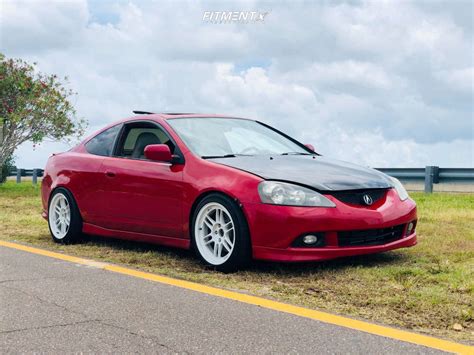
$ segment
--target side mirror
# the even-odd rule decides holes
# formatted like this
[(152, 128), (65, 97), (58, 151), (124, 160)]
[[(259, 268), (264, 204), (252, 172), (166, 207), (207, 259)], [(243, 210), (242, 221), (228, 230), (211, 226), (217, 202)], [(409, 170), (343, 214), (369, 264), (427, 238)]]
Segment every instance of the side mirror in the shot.
[(304, 144), (305, 146), (306, 147), (312, 151), (315, 152), (315, 149), (313, 145), (311, 144)]
[(150, 144), (152, 145), (147, 145), (144, 150), (144, 154), (147, 159), (155, 161), (167, 162), (171, 162), (172, 160), (172, 155), (169, 146), (165, 144)]

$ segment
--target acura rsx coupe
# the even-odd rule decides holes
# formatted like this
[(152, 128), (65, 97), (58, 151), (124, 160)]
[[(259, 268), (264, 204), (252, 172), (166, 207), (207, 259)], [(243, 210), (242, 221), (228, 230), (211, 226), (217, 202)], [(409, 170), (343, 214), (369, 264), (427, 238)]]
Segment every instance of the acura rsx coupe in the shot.
[(67, 152), (52, 155), (47, 163), (42, 184), (43, 217), (47, 219), (53, 240), (65, 244), (79, 241), (82, 233), (156, 243), (179, 248), (192, 248), (205, 263), (221, 271), (230, 271), (243, 267), (251, 258), (287, 262), (326, 260), (339, 257), (382, 252), (415, 245), (417, 214), (415, 204), (399, 181), (375, 170), (320, 156), (314, 149), (263, 123), (253, 120), (213, 115), (189, 114), (163, 114), (135, 111), (135, 116), (113, 124), (101, 130)]

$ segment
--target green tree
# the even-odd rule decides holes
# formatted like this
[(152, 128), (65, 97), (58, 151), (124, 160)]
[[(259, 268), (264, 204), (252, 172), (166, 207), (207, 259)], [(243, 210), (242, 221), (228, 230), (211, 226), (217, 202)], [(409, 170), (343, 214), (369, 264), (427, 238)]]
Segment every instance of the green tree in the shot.
[(2, 181), (2, 173), (4, 164), (10, 161), (17, 147), (27, 141), (38, 144), (47, 139), (56, 141), (61, 140), (70, 140), (73, 136), (78, 138), (83, 135), (87, 124), (83, 119), (77, 118), (75, 110), (69, 99), (76, 94), (67, 88), (67, 77), (63, 81), (56, 75), (49, 75), (39, 72), (36, 67), (36, 63), (30, 64), (20, 59), (8, 59), (0, 52), (0, 166), (0, 181)]
[(5, 182), (8, 176), (13, 169), (14, 168), (14, 164), (13, 157), (11, 156), (7, 158), (0, 167), (1, 171), (0, 172), (0, 184)]

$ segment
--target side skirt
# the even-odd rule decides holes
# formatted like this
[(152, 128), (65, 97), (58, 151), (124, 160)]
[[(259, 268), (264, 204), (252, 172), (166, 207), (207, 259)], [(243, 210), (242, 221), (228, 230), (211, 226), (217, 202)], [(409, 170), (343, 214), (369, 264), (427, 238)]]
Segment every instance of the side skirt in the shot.
[(134, 241), (144, 242), (186, 249), (190, 249), (190, 239), (185, 239), (168, 237), (146, 234), (133, 232), (114, 230), (104, 228), (91, 224), (87, 223), (83, 223), (83, 233), (88, 234), (120, 239)]

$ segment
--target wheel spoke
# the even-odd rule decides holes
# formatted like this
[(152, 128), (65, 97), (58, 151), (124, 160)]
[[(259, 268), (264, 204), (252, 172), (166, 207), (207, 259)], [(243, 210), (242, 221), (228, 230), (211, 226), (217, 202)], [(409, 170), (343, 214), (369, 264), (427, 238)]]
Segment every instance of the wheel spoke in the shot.
[(216, 209), (216, 222), (218, 222), (222, 224), (223, 220), (223, 211), (220, 209)]
[(212, 230), (213, 226), (215, 223), (215, 222), (208, 214), (204, 220), (204, 224), (211, 230)]
[(217, 243), (214, 243), (213, 253), (216, 258), (218, 255), (218, 247)]
[(222, 244), (218, 244), (218, 252), (217, 257), (221, 257), (222, 255)]
[(233, 249), (232, 248), (228, 241), (224, 239), (224, 241), (222, 245), (227, 251), (228, 252), (229, 252)]
[[(213, 241), (212, 237), (212, 233), (210, 233), (202, 237), (203, 241), (204, 241), (204, 245), (208, 245), (209, 244)], [(210, 238), (207, 240), (205, 239)]]
[(234, 243), (232, 242), (228, 236), (225, 236), (224, 239), (225, 242), (232, 248), (232, 247)]
[(211, 224), (207, 221), (205, 219), (204, 224), (209, 230), (212, 230), (212, 226), (213, 228), (212, 224)]

